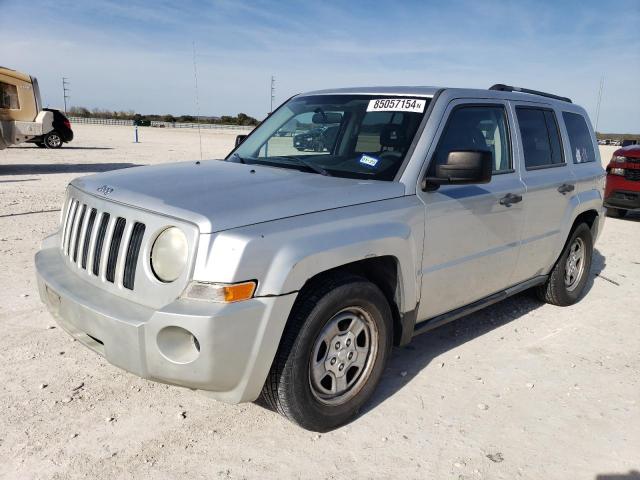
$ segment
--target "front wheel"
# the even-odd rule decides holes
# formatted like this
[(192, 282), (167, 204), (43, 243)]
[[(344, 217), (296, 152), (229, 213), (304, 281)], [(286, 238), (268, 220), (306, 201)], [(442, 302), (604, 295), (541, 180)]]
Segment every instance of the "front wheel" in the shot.
[(328, 278), (303, 292), (295, 304), (282, 337), (279, 348), (262, 392), (262, 400), (271, 408), (305, 429), (322, 432), (341, 426), (354, 418), (362, 406), (371, 396), (381, 377), (392, 344), (392, 317), (386, 298), (377, 286), (360, 277), (347, 275)]
[(59, 133), (54, 130), (48, 133), (44, 136), (43, 142), (46, 148), (50, 148), (52, 149), (61, 147), (63, 143), (62, 139)]
[(590, 229), (586, 224), (582, 223), (575, 228), (565, 246), (556, 264), (552, 270), (545, 284), (537, 287), (536, 292), (541, 301), (560, 306), (566, 306), (574, 304), (580, 297), (586, 285), (591, 267), (593, 251), (593, 237)]

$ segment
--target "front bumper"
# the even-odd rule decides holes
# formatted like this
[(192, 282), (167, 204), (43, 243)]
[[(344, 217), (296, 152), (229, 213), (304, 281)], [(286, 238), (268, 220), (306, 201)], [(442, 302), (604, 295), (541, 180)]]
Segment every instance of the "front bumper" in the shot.
[(61, 327), (80, 342), (103, 356), (112, 364), (147, 379), (206, 391), (217, 399), (231, 403), (254, 401), (260, 393), (278, 346), (281, 334), (297, 294), (257, 298), (232, 304), (219, 304), (201, 301), (177, 300), (157, 310), (143, 306), (105, 291), (83, 280), (67, 267), (57, 246), (39, 250), (35, 258), (39, 295)]
[(616, 208), (628, 210), (640, 210), (640, 191), (618, 190), (612, 190), (609, 195), (604, 201), (604, 206), (608, 208)]
[[(629, 210), (636, 210), (640, 209), (640, 181), (627, 179), (623, 176), (608, 174), (606, 179), (606, 183), (604, 201), (604, 206), (608, 208), (615, 208)], [(621, 168), (633, 165), (635, 170), (635, 164), (621, 164)]]

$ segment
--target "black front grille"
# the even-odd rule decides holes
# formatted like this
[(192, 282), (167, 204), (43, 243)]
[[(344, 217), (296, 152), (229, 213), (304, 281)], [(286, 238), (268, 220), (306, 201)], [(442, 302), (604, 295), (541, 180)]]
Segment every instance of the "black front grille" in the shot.
[(138, 256), (141, 246), (145, 230), (145, 225), (141, 223), (136, 222), (133, 228), (127, 251), (123, 279), (123, 286), (133, 291)]
[[(122, 217), (115, 217), (111, 213), (94, 208), (88, 203), (84, 203), (74, 198), (69, 198), (62, 223), (61, 242), (61, 252), (74, 264), (79, 268), (105, 281), (121, 286), (129, 290), (133, 290), (135, 281), (136, 269), (146, 230), (146, 224)], [(118, 264), (123, 261), (123, 265)]]
[(118, 217), (115, 226), (109, 250), (106, 269), (106, 280), (113, 283), (115, 279), (115, 273), (118, 255), (122, 238), (126, 224), (126, 220), (122, 217)]
[(633, 181), (640, 181), (640, 169), (631, 169), (627, 168), (626, 170), (625, 168), (625, 176), (624, 174), (625, 179)]
[(86, 233), (85, 235), (83, 248), (82, 255), (81, 265), (83, 269), (87, 269), (87, 261), (89, 250), (89, 246), (92, 233), (95, 221), (97, 211), (94, 207), (90, 213), (89, 219), (87, 225)]
[(98, 230), (95, 247), (94, 254), (93, 262), (93, 266), (92, 270), (93, 274), (97, 276), (99, 273), (100, 262), (102, 254), (103, 245), (105, 237), (110, 216), (108, 213), (104, 213)]
[(77, 226), (74, 245), (73, 256), (73, 261), (77, 263), (77, 258), (78, 254), (80, 239), (82, 231), (82, 227), (85, 214), (86, 210), (86, 205), (83, 205), (81, 208), (80, 214)]
[(66, 246), (66, 254), (69, 255), (71, 246), (71, 242), (73, 227), (75, 223), (75, 219), (78, 212), (79, 202), (75, 201), (71, 203), (69, 215), (66, 224), (65, 236)]

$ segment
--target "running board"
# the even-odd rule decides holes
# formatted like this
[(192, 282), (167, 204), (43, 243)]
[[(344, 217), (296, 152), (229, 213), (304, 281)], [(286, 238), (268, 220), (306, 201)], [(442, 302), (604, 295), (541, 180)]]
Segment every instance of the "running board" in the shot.
[(548, 277), (546, 274), (542, 276), (538, 276), (504, 290), (488, 296), (482, 299), (465, 306), (437, 316), (419, 323), (414, 327), (413, 336), (419, 335), (470, 314), (530, 288), (545, 283)]

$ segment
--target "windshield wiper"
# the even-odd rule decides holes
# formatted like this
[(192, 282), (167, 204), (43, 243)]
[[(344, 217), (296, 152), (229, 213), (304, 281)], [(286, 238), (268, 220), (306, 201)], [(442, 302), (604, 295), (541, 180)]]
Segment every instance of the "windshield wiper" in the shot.
[(327, 170), (321, 167), (310, 162), (303, 158), (294, 156), (280, 156), (280, 157), (294, 160), (299, 164), (315, 172), (324, 176), (332, 176)]
[(232, 158), (234, 158), (238, 159), (240, 163), (245, 164), (247, 163), (244, 158), (239, 155), (238, 153), (234, 153), (232, 156)]

